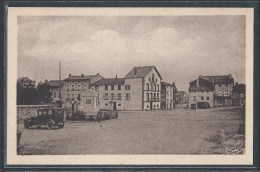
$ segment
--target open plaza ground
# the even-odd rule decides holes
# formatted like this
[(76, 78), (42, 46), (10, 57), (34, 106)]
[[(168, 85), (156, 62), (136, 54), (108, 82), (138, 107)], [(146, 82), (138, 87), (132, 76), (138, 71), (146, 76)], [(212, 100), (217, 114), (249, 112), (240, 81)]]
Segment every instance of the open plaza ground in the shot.
[(108, 120), (100, 122), (93, 121), (83, 122), (65, 122), (65, 128), (49, 130), (45, 128), (40, 128), (24, 129), (22, 121), (18, 122), (18, 128), (23, 132), (18, 150), (18, 154), (23, 155), (39, 155), (43, 154), (47, 155), (90, 154), (225, 154), (225, 150), (216, 144), (216, 135), (219, 129), (224, 129), (226, 138), (226, 144), (233, 144), (232, 138), (236, 135), (240, 124), (244, 122), (245, 113), (243, 107), (227, 107), (196, 110), (185, 109), (184, 106), (171, 110), (145, 111), (120, 111), (117, 119)]

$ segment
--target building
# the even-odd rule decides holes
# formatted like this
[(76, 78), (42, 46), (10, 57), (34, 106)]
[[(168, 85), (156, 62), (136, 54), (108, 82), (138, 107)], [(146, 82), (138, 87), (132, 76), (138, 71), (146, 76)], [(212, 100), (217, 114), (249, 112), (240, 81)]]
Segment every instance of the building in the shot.
[(189, 83), (190, 84), (189, 89), (189, 107), (203, 108), (207, 108), (214, 107), (214, 84), (208, 80), (201, 77), (199, 77), (199, 78)]
[(160, 98), (161, 100), (161, 82), (162, 78), (155, 66), (144, 66), (140, 67), (135, 67), (124, 77), (125, 81), (125, 93), (126, 99), (125, 106), (125, 110), (153, 110), (160, 109), (161, 103)]
[[(93, 94), (93, 90), (90, 90), (91, 86), (92, 83), (96, 82), (101, 79), (103, 79), (103, 77), (97, 73), (97, 75), (87, 75), (81, 74), (80, 76), (76, 75), (73, 75), (69, 74), (69, 77), (63, 80), (62, 94), (62, 98), (63, 104), (64, 107), (72, 110), (72, 112), (76, 112), (84, 109), (83, 105), (89, 106), (86, 103), (82, 102), (82, 96), (84, 96), (84, 99), (87, 99), (87, 97), (92, 97), (94, 93)], [(90, 103), (92, 104), (92, 102), (94, 107), (94, 100)], [(97, 95), (98, 97), (98, 94), (94, 94)]]
[(162, 80), (161, 85), (161, 109), (165, 109), (170, 110), (168, 109), (173, 109), (174, 105), (174, 98), (173, 100), (174, 94), (174, 87), (173, 85), (166, 82), (163, 82)]
[(99, 94), (99, 101), (100, 109), (111, 110), (125, 110), (125, 79), (123, 78), (119, 78), (115, 77), (117, 78), (104, 78), (96, 82), (91, 85), (93, 90), (97, 91)]
[(60, 101), (61, 91), (62, 85), (63, 87), (63, 82), (59, 80), (52, 80), (47, 82), (50, 88), (50, 90), (52, 93), (52, 103), (55, 104), (59, 104), (58, 102)]
[(232, 99), (232, 105), (235, 106), (241, 106), (245, 105), (245, 100), (246, 86), (245, 84), (241, 84), (235, 83), (234, 88), (233, 86)]
[(228, 106), (232, 104), (232, 92), (234, 84), (234, 79), (230, 73), (229, 75), (211, 76), (200, 76), (200, 77), (213, 83), (214, 87), (214, 105), (218, 107), (219, 106)]
[(177, 91), (176, 96), (176, 103), (185, 104), (183, 103), (188, 103), (189, 95), (185, 92), (187, 91)]

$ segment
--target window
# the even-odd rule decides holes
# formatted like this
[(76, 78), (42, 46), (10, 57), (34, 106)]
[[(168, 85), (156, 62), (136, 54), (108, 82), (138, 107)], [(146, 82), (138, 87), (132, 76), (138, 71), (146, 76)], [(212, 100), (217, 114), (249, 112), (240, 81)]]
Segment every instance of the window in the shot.
[(108, 90), (108, 85), (105, 85), (105, 90)]
[(157, 93), (157, 101), (159, 101), (159, 93)]
[(85, 83), (84, 86), (85, 91), (88, 87)]
[(167, 90), (166, 95), (167, 93), (167, 98), (169, 96), (169, 92)]
[(78, 90), (80, 90), (80, 86), (81, 87), (79, 83), (78, 85)]
[(222, 96), (222, 90), (218, 90), (218, 96)]
[(193, 101), (196, 101), (196, 96), (194, 96), (193, 99)]
[(151, 83), (151, 91), (153, 91), (153, 85)]
[(154, 93), (154, 101), (156, 101), (156, 93)]
[(146, 101), (149, 101), (149, 93), (146, 93)]
[(130, 100), (130, 93), (126, 93), (126, 100)]
[(149, 106), (149, 105), (146, 106), (148, 110)]
[(121, 93), (118, 93), (118, 100), (121, 100)]
[(130, 85), (126, 85), (125, 88), (126, 90), (130, 90)]
[(221, 87), (221, 84), (219, 84), (219, 87)]
[(229, 95), (228, 90), (225, 90), (225, 96), (228, 96)]
[(70, 96), (70, 94), (67, 94), (67, 98), (71, 97)]
[(226, 85), (227, 88), (228, 86), (228, 84), (224, 84)]
[(158, 83), (157, 85), (158, 89), (158, 91), (160, 91), (160, 87)]
[(42, 111), (38, 111), (38, 115), (42, 115)]
[(45, 110), (43, 110), (42, 113), (43, 115), (47, 115), (47, 111)]
[(118, 90), (121, 90), (121, 85), (118, 85)]
[(114, 85), (111, 85), (111, 90), (114, 90)]
[(157, 104), (157, 107), (159, 107), (159, 104)]
[(209, 96), (207, 96), (207, 100), (209, 100)]
[(91, 104), (91, 99), (86, 99), (86, 104)]
[(108, 100), (108, 93), (105, 93), (104, 96), (104, 100)]
[(111, 100), (114, 100), (114, 93), (111, 93)]
[(75, 87), (74, 89), (75, 85), (73, 83), (72, 87), (72, 91), (74, 91)]
[(54, 98), (56, 98), (56, 92), (54, 92), (53, 95)]
[(145, 89), (149, 90), (149, 83), (147, 83), (146, 86), (147, 88)]
[(153, 101), (153, 95), (154, 94), (150, 93), (150, 101)]
[(48, 110), (48, 115), (52, 115), (52, 110)]
[(74, 94), (72, 94), (72, 98), (74, 98)]
[(205, 97), (201, 96), (201, 100), (204, 100), (204, 98)]
[(152, 74), (152, 82), (154, 82), (154, 74)]
[(67, 92), (69, 89), (70, 85), (68, 83), (67, 88)]
[(121, 106), (121, 104), (118, 104), (118, 106)]
[(59, 99), (61, 97), (61, 93), (59, 93)]
[(80, 101), (81, 100), (81, 96), (82, 95), (78, 94), (77, 99), (78, 100)]
[(105, 103), (105, 106), (108, 106), (108, 103)]

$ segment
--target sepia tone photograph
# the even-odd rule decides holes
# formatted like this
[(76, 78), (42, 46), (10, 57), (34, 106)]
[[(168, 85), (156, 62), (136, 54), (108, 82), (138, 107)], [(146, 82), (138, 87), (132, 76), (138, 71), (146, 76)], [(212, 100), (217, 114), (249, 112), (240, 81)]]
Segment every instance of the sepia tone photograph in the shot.
[(155, 14), (151, 11), (150, 15), (119, 15), (78, 15), (50, 15), (17, 15), (16, 20), (17, 28), (16, 53), (17, 63), (14, 83), (16, 87), (15, 95), (16, 113), (15, 120), (16, 130), (16, 146), (15, 151), (17, 156), (30, 157), (37, 155), (204, 155), (243, 156), (251, 145), (246, 143), (247, 135), (246, 131), (247, 125), (245, 120), (253, 115), (248, 113), (247, 92), (251, 87), (246, 79), (251, 71), (247, 72), (247, 16), (239, 14), (207, 15), (198, 14), (176, 15)]

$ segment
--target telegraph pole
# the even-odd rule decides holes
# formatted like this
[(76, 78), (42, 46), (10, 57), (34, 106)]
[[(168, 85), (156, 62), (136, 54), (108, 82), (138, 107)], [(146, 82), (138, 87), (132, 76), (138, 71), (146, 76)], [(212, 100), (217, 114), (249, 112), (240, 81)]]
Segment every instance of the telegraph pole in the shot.
[(61, 84), (62, 86), (61, 81), (61, 60), (59, 63), (59, 96), (60, 100), (59, 103), (60, 109), (62, 107), (61, 96)]

